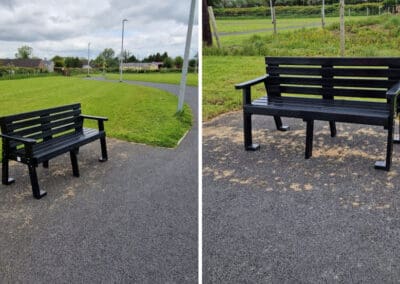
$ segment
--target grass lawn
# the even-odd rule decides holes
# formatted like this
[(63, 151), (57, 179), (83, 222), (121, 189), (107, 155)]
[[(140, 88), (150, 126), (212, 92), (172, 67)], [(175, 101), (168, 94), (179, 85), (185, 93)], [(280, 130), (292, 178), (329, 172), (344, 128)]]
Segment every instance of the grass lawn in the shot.
[[(132, 80), (137, 81), (154, 82), (159, 83), (176, 84), (180, 84), (181, 77), (181, 73), (123, 73), (123, 80)], [(198, 74), (189, 73), (187, 77), (187, 85), (192, 86), (198, 86)], [(106, 76), (107, 79), (119, 79), (119, 74), (108, 73)]]
[[(234, 84), (265, 74), (264, 56), (339, 56), (339, 33), (337, 24), (332, 24), (324, 30), (320, 28), (304, 29), (279, 34), (275, 36), (271, 35), (261, 36), (251, 36), (251, 40), (242, 41), (237, 48), (227, 48), (220, 50), (213, 48), (204, 48), (203, 53), (203, 119), (208, 120), (220, 114), (241, 108), (242, 101), (241, 92), (234, 89)], [(371, 17), (352, 22), (346, 22), (346, 56), (400, 56), (399, 44), (400, 40), (400, 16)], [(255, 88), (254, 97), (262, 95), (265, 91), (262, 84)], [(214, 54), (223, 56), (209, 56)]]
[[(192, 111), (186, 104), (182, 113), (176, 115), (177, 97), (165, 91), (147, 87), (116, 83), (93, 81), (72, 77), (49, 77), (47, 78), (40, 78), (4, 81), (0, 81), (0, 116), (46, 108), (78, 102), (82, 104), (82, 113), (94, 115), (106, 116), (110, 119), (105, 125), (108, 136), (125, 140), (157, 146), (168, 147), (174, 147), (186, 132), (190, 129), (192, 122)], [(91, 127), (97, 127), (96, 122), (87, 121), (85, 125)]]

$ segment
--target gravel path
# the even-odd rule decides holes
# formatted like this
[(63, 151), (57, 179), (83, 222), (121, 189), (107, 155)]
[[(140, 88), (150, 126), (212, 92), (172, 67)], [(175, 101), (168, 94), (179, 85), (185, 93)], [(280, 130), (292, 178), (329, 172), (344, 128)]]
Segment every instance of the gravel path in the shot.
[[(109, 161), (105, 163), (96, 162), (100, 152), (99, 142), (81, 148), (79, 156), (80, 178), (72, 177), (69, 156), (65, 155), (50, 161), (50, 169), (38, 168), (39, 184), (48, 192), (47, 196), (39, 201), (32, 198), (27, 170), (24, 165), (12, 163), (11, 175), (16, 178), (16, 183), (10, 186), (0, 186), (0, 283), (193, 283), (197, 281), (197, 195), (198, 168), (197, 137), (197, 120), (192, 129), (176, 149), (159, 148), (125, 142), (108, 138)], [(197, 88), (188, 87), (185, 99), (193, 109), (194, 117), (197, 117)], [(164, 89), (177, 94), (178, 86), (134, 82)]]
[(374, 170), (374, 161), (385, 158), (386, 132), (383, 128), (348, 124), (338, 124), (338, 136), (331, 139), (327, 122), (316, 122), (315, 127), (313, 158), (304, 160), (305, 134), (305, 124), (302, 120), (282, 119), (291, 126), (290, 132), (280, 132), (275, 130), (273, 119), (269, 117), (255, 117), (253, 142), (262, 144), (259, 152), (244, 152), (242, 130), (242, 112), (233, 112), (219, 117), (203, 125), (203, 207), (204, 221), (203, 236), (204, 242), (203, 259), (204, 283), (392, 283), (400, 280), (400, 196), (399, 192), (400, 158), (400, 145), (394, 145), (393, 169), (389, 172)]

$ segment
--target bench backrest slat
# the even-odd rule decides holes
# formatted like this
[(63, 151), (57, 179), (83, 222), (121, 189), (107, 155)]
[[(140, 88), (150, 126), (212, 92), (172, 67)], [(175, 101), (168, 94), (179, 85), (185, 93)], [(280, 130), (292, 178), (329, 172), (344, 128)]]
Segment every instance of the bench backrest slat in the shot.
[(325, 99), (332, 99), (336, 96), (343, 97), (376, 98), (386, 98), (386, 91), (393, 85), (400, 80), (400, 58), (357, 58), (321, 57), (266, 57), (265, 59), (269, 76), (267, 83), (267, 91), (269, 96), (274, 97), (278, 97), (283, 94), (312, 95), (320, 95)]
[[(82, 131), (82, 127), (83, 121), (80, 117), (81, 112), (81, 108), (80, 104), (73, 104), (52, 108), (24, 113), (7, 116), (0, 118), (1, 133), (34, 139), (39, 143), (50, 139), (54, 136), (69, 134), (79, 131)], [(21, 144), (17, 142), (10, 142), (10, 148), (14, 148)]]

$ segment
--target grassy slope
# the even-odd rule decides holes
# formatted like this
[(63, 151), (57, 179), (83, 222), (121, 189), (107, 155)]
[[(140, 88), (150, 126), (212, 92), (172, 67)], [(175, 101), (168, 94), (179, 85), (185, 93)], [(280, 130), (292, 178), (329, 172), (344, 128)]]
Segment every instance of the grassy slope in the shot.
[[(139, 74), (131, 73), (123, 73), (123, 80), (132, 80), (139, 81), (152, 82), (172, 84), (180, 84), (181, 77), (181, 73), (137, 73)], [(198, 74), (189, 73), (187, 79), (187, 85), (192, 86), (198, 86)], [(112, 74), (110, 73), (106, 75), (106, 79), (119, 79), (119, 74)]]
[[(192, 115), (190, 109), (186, 104), (182, 115), (176, 115), (177, 98), (167, 92), (151, 88), (124, 84), (93, 81), (70, 77), (53, 77), (51, 78), (41, 78), (5, 81), (0, 81), (0, 116), (77, 102), (81, 102), (84, 114), (107, 116), (109, 120), (106, 124), (106, 130), (109, 136), (126, 140), (159, 146), (174, 147), (182, 136), (191, 127)], [(90, 122), (86, 125), (92, 127), (97, 127), (96, 123)]]
[[(203, 119), (207, 120), (222, 113), (241, 108), (241, 92), (234, 90), (234, 84), (256, 77), (265, 73), (263, 56), (203, 56)], [(338, 26), (334, 25), (324, 31), (320, 28), (298, 30), (291, 32), (279, 34), (275, 37), (271, 35), (262, 37), (257, 36), (240, 43), (240, 50), (242, 54), (258, 52), (263, 55), (282, 56), (339, 56), (339, 41)], [(375, 17), (370, 19), (352, 23), (348, 22), (346, 29), (346, 56), (400, 56), (398, 45), (400, 41), (400, 17), (395, 17), (379, 18)], [(258, 86), (254, 95), (260, 95), (264, 87)]]

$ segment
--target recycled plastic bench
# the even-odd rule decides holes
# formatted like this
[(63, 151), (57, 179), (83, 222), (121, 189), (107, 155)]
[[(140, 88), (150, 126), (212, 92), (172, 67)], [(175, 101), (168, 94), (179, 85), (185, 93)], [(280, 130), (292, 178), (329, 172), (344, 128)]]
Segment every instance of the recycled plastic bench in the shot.
[[(234, 87), (243, 90), (244, 140), (245, 150), (258, 150), (260, 145), (252, 143), (252, 115), (268, 115), (273, 116), (278, 130), (285, 131), (290, 128), (282, 124), (281, 117), (290, 117), (303, 119), (306, 123), (306, 140), (305, 159), (312, 157), (312, 147), (314, 120), (329, 121), (331, 136), (336, 137), (336, 127), (335, 122), (353, 123), (382, 126), (388, 131), (386, 157), (385, 161), (379, 161), (375, 163), (375, 168), (390, 171), (392, 159), (393, 142), (400, 142), (398, 138), (394, 139), (394, 120), (399, 111), (397, 101), (400, 90), (400, 58), (376, 58), (300, 57), (265, 57), (267, 74), (254, 80), (238, 84)], [(264, 82), (267, 95), (252, 101), (251, 96), (251, 86)]]
[[(48, 168), (48, 161), (53, 158), (62, 154), (69, 152), (72, 165), (72, 169), (74, 177), (79, 177), (79, 172), (77, 156), (80, 147), (93, 141), (100, 139), (102, 157), (99, 159), (102, 163), (108, 159), (106, 144), (106, 134), (104, 130), (104, 121), (109, 120), (105, 117), (90, 116), (81, 114), (81, 104), (72, 104), (63, 106), (2, 117), (0, 119), (2, 143), (2, 183), (8, 185), (14, 182), (14, 179), (9, 177), (9, 160), (14, 160), (28, 165), (29, 172), (32, 188), (33, 196), (39, 200), (47, 193), (39, 188), (38, 180), (36, 170), (38, 164), (43, 163), (44, 168)], [(83, 119), (93, 119), (98, 121), (98, 129), (83, 128)]]

